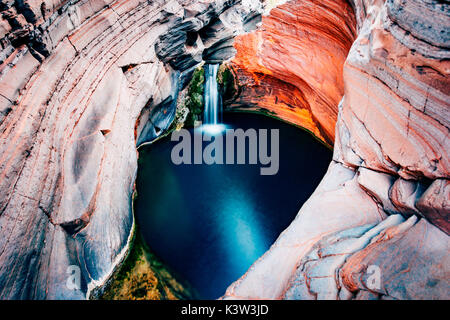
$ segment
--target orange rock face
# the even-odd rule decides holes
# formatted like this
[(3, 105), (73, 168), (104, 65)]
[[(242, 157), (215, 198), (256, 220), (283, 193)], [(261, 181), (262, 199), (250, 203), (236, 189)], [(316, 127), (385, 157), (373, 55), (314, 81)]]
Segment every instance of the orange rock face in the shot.
[[(231, 285), (223, 298), (320, 299), (449, 299), (450, 233), (450, 4), (440, 0), (355, 0), (347, 1), (292, 0), (272, 10), (263, 20), (260, 31), (240, 37), (236, 43), (237, 54), (231, 65), (240, 88), (228, 103), (230, 109), (261, 111), (306, 128), (329, 145), (334, 144), (334, 155), (327, 174), (290, 226), (240, 280)], [(229, 41), (259, 15), (235, 0), (122, 0), (44, 1), (0, 1), (0, 299), (85, 299), (103, 285), (126, 253), (134, 225), (131, 202), (137, 165), (136, 142), (152, 139), (169, 127), (175, 112), (176, 95), (190, 68), (203, 61), (227, 60), (232, 48)], [(80, 267), (81, 286), (77, 291), (67, 286), (68, 267)]]
[(344, 94), (344, 88), (342, 75), (344, 62), (355, 37), (355, 29), (356, 23), (352, 8), (346, 1), (325, 1), (304, 0), (289, 2), (273, 9), (268, 16), (263, 17), (262, 24), (258, 31), (238, 37), (235, 42), (237, 53), (231, 64), (240, 89), (238, 94), (228, 108), (237, 109), (261, 110), (305, 128), (331, 146), (333, 142), (339, 102)]
[[(157, 0), (153, 1), (128, 0), (30, 1), (1, 1), (0, 6), (0, 290), (0, 299), (85, 299), (101, 287), (126, 255), (134, 226), (131, 200), (137, 167), (136, 143), (150, 140), (169, 127), (175, 114), (178, 86), (186, 76), (185, 71), (201, 62), (205, 49), (227, 58), (222, 35), (228, 40), (246, 26), (247, 16), (258, 17), (258, 12), (242, 7), (238, 1)], [(79, 268), (80, 285), (77, 289), (67, 286), (67, 270), (72, 267)]]
[[(333, 160), (326, 175), (314, 193), (300, 210), (296, 218), (271, 247), (242, 277), (228, 288), (224, 299), (257, 298), (284, 299), (449, 299), (450, 223), (450, 130), (450, 67), (450, 5), (441, 1), (401, 0), (350, 0), (356, 16), (357, 38), (351, 47), (343, 69), (344, 97), (339, 105)], [(259, 64), (261, 51), (255, 51), (256, 59), (248, 58), (246, 63), (253, 66)], [(278, 52), (276, 56), (279, 61), (293, 59)], [(321, 4), (315, 2), (315, 17), (320, 16)], [(292, 62), (284, 73), (289, 75), (296, 67)], [(299, 84), (290, 83), (299, 89), (305, 82), (297, 80)], [(321, 25), (321, 19), (314, 19), (315, 24)], [(289, 94), (287, 86), (282, 97)], [(288, 40), (284, 46), (292, 46)]]

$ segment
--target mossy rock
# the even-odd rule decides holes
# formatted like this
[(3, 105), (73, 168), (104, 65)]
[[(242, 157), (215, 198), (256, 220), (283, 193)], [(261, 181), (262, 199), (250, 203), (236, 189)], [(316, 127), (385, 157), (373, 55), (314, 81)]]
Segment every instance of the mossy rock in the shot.
[(201, 66), (194, 71), (191, 81), (188, 86), (188, 91), (186, 96), (185, 105), (189, 110), (189, 113), (185, 122), (185, 126), (193, 126), (195, 121), (200, 119), (203, 112), (204, 79), (204, 70)]
[(184, 281), (181, 281), (160, 261), (156, 257), (150, 250), (145, 243), (141, 235), (137, 229), (128, 256), (120, 268), (113, 277), (110, 283), (103, 294), (99, 299), (104, 300), (164, 300), (191, 299), (197, 296), (191, 286)]
[(234, 74), (233, 73), (228, 65), (224, 63), (220, 66), (217, 77), (217, 82), (218, 82), (223, 100), (231, 100), (235, 95), (237, 91), (237, 86), (235, 80)]

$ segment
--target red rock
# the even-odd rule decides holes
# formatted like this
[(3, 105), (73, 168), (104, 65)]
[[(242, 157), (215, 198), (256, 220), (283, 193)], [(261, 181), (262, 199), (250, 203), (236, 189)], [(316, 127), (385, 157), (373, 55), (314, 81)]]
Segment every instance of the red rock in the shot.
[[(448, 299), (450, 209), (449, 170), (449, 126), (450, 113), (449, 84), (450, 26), (449, 5), (440, 1), (357, 0), (351, 1), (356, 17), (358, 35), (347, 57), (343, 72), (344, 96), (339, 106), (333, 163), (316, 191), (300, 210), (295, 220), (280, 236), (272, 247), (237, 281), (229, 287), (224, 298), (319, 299)], [(260, 56), (277, 55), (277, 61), (292, 59), (280, 51), (264, 52), (256, 50), (240, 60), (245, 72), (249, 72), (246, 64), (257, 70), (262, 65)], [(390, 219), (398, 219), (400, 215), (410, 218), (405, 222), (393, 225), (364, 245), (355, 247), (365, 235), (378, 229)], [(381, 287), (376, 289), (370, 287), (369, 267), (375, 267), (381, 275)], [(296, 96), (298, 92), (290, 88), (302, 86), (305, 82), (299, 81), (297, 85), (283, 88), (283, 96)], [(259, 37), (270, 38), (271, 33), (279, 34), (279, 30), (261, 30)], [(323, 10), (318, 3), (314, 3), (318, 11)], [(347, 171), (346, 178), (337, 173)], [(262, 74), (270, 72), (263, 68)], [(347, 260), (339, 259), (343, 254)]]
[[(450, 209), (449, 166), (449, 92), (450, 24), (448, 4), (441, 1), (395, 0), (314, 1), (309, 0), (292, 0), (275, 9), (263, 20), (261, 30), (241, 37), (236, 43), (237, 54), (231, 64), (241, 88), (229, 107), (242, 110), (261, 110), (305, 128), (330, 145), (334, 143), (334, 156), (326, 176), (295, 219), (274, 244), (249, 270), (243, 277), (230, 286), (224, 298), (448, 299)], [(205, 58), (213, 61), (231, 58), (230, 38), (256, 24), (259, 11), (240, 7), (238, 1), (212, 1), (174, 0), (167, 1), (109, 0), (81, 1), (70, 4), (58, 1), (30, 1), (2, 3), (0, 70), (0, 299), (83, 299), (102, 286), (126, 254), (134, 223), (130, 206), (137, 165), (136, 144), (153, 139), (170, 125), (174, 115), (177, 86), (185, 81), (190, 68)], [(73, 264), (81, 268), (82, 284), (79, 291), (67, 288), (67, 268)], [(383, 280), (380, 289), (370, 288), (366, 270), (372, 265), (379, 267)], [(333, 257), (346, 254), (345, 261)]]
[(231, 64), (236, 76), (240, 91), (229, 107), (235, 109), (264, 110), (282, 119), (305, 128), (331, 146), (333, 143), (338, 104), (344, 93), (344, 88), (342, 74), (344, 62), (355, 36), (355, 19), (351, 6), (345, 1), (327, 1), (299, 0), (290, 1), (271, 10), (269, 15), (263, 17), (261, 28), (257, 31), (237, 38), (235, 42), (237, 53)]
[[(355, 254), (345, 262), (340, 272), (343, 285), (353, 293), (356, 299), (361, 299), (364, 292), (371, 292), (377, 297), (383, 299), (448, 299), (449, 295), (448, 263), (450, 257), (448, 253), (449, 237), (423, 219), (406, 230), (397, 232), (401, 225), (390, 230), (392, 235), (378, 238), (363, 250)], [(379, 267), (381, 280), (380, 287), (371, 286), (370, 281), (371, 273), (366, 273), (369, 266)]]
[[(259, 12), (241, 8), (237, 1), (204, 1), (194, 18), (184, 9), (196, 7), (193, 0), (175, 1), (97, 0), (75, 2), (47, 1), (43, 15), (39, 1), (10, 2), (18, 19), (6, 21), (11, 29), (4, 27), (2, 33), (9, 32), (2, 42), (0, 73), (0, 270), (0, 299), (85, 299), (104, 284), (126, 254), (134, 225), (131, 203), (137, 166), (136, 144), (153, 138), (168, 128), (173, 119), (178, 85), (186, 77), (185, 68), (197, 64), (198, 52), (194, 53), (186, 46), (186, 32), (196, 32), (216, 20), (227, 21), (222, 15), (234, 16), (237, 24), (236, 33), (243, 28), (246, 15), (255, 16)], [(81, 287), (74, 291), (66, 286), (69, 275), (67, 271), (70, 265), (79, 266), (81, 274)], [(179, 53), (180, 63), (158, 60), (156, 43), (161, 51), (170, 46)], [(222, 39), (213, 30), (207, 33), (215, 39), (207, 43), (212, 47)], [(200, 24), (188, 24), (195, 18)], [(19, 23), (24, 18), (28, 25)], [(169, 30), (177, 30), (176, 36)]]

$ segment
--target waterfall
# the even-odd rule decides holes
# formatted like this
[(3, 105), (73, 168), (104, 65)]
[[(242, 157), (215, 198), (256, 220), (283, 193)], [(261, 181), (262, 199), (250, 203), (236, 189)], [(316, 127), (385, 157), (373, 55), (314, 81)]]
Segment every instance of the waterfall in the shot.
[(219, 68), (219, 64), (208, 64), (204, 66), (205, 74), (204, 100), (204, 111), (203, 124), (208, 125), (216, 125), (220, 123), (221, 100), (218, 88), (217, 77), (218, 70)]

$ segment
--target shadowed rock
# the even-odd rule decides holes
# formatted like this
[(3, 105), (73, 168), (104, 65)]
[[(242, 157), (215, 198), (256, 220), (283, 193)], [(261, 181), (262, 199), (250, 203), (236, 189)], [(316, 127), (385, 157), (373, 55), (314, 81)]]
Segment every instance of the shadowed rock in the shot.
[[(253, 16), (259, 12), (241, 8), (241, 1), (206, 1), (178, 0), (162, 1), (83, 0), (79, 1), (46, 1), (46, 6), (30, 1), (2, 2), (0, 69), (0, 231), (0, 299), (85, 299), (101, 287), (126, 255), (134, 224), (131, 202), (137, 166), (136, 145), (153, 139), (169, 127), (174, 117), (178, 90), (184, 85), (189, 69), (202, 61), (204, 47), (187, 34), (215, 22), (222, 14), (236, 10), (244, 21), (247, 13)], [(71, 275), (69, 266), (79, 267), (81, 279), (79, 288), (71, 289), (66, 284)], [(222, 40), (216, 33), (211, 45)], [(241, 30), (244, 22), (240, 21), (235, 30)]]
[[(448, 70), (450, 8), (448, 3), (440, 1), (389, 1), (356, 0), (351, 2), (356, 18), (357, 37), (350, 50), (343, 69), (344, 95), (340, 103), (335, 136), (333, 162), (318, 188), (300, 210), (296, 219), (280, 236), (273, 246), (237, 281), (228, 288), (224, 299), (248, 298), (293, 299), (448, 299), (449, 249), (450, 192), (449, 187), (449, 78)], [(244, 62), (255, 54), (244, 46), (238, 48), (237, 56)], [(277, 38), (279, 31), (268, 29), (259, 31), (265, 39)], [(283, 51), (270, 52), (279, 61), (293, 58), (285, 56)], [(371, 287), (374, 273), (381, 275), (380, 287)], [(387, 222), (396, 219), (401, 222), (401, 216), (409, 220), (384, 227)], [(312, 21), (309, 29), (313, 33), (322, 22)], [(284, 91), (298, 97), (298, 92), (286, 86)], [(290, 1), (283, 6), (288, 7), (304, 1)], [(311, 64), (321, 60), (320, 56), (311, 58)], [(319, 11), (324, 9), (320, 4), (312, 4)], [(304, 82), (298, 81), (296, 87), (301, 89)], [(267, 74), (273, 75), (272, 71), (262, 70)], [(262, 64), (252, 69), (255, 73)], [(278, 12), (273, 10), (274, 19)]]

